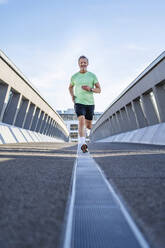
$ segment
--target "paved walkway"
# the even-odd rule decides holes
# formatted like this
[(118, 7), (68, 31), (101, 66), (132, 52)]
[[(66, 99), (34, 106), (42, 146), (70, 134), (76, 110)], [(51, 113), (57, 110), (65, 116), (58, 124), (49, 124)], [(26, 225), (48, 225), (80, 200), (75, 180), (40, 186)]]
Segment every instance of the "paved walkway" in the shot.
[[(74, 165), (76, 159), (77, 145), (66, 143), (67, 144), (36, 143), (34, 144), (27, 144), (1, 145), (0, 150), (0, 247), (5, 248), (59, 248), (60, 240), (62, 236), (65, 224), (64, 220), (67, 203), (71, 185)], [(124, 205), (132, 217), (147, 241), (152, 248), (164, 248), (165, 240), (165, 155), (165, 147), (161, 146), (142, 145), (121, 143), (96, 143), (89, 145), (89, 150), (92, 157), (90, 161), (81, 160), (79, 171), (86, 170), (86, 178), (80, 178), (77, 187), (82, 183), (85, 187), (86, 192), (83, 196), (77, 193), (77, 204), (87, 204), (91, 203), (92, 199), (99, 204), (107, 203), (111, 198), (97, 198), (100, 194), (96, 186), (95, 200), (89, 195), (88, 186), (94, 190), (95, 186), (91, 182), (88, 169), (91, 170), (91, 161), (95, 161), (101, 169)], [(83, 246), (78, 247), (76, 242), (72, 235), (72, 243), (75, 248), (85, 248), (90, 247), (87, 243)], [(81, 224), (79, 229), (75, 229), (81, 239), (85, 235), (81, 231)], [(92, 165), (93, 171), (98, 175), (96, 168)], [(75, 224), (77, 216), (73, 215)], [(99, 183), (101, 179), (97, 179), (95, 183)], [(96, 234), (96, 239), (100, 236)], [(86, 216), (88, 221), (88, 214)], [(101, 228), (104, 222), (103, 220)]]
[(63, 223), (72, 173), (74, 163), (76, 154), (76, 147), (72, 144), (62, 144), (42, 143), (38, 144), (24, 144), (6, 145), (0, 146), (0, 248), (57, 248), (59, 244)]

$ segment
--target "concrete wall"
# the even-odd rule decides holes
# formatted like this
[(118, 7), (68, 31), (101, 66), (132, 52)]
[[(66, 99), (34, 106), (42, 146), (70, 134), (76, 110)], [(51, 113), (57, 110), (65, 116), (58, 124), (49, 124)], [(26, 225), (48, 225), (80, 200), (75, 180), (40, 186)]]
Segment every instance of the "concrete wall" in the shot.
[(18, 143), (22, 143), (41, 142), (64, 142), (64, 140), (62, 138), (58, 137), (52, 137), (48, 136), (32, 131), (20, 128), (6, 124), (2, 123), (0, 123), (0, 144)]
[(18, 69), (7, 57), (1, 50), (0, 53), (0, 122), (24, 129), (34, 131), (48, 136), (62, 139), (68, 142), (69, 133), (65, 124), (62, 119), (56, 111), (49, 105), (35, 88), (28, 80)]
[(151, 126), (142, 128), (127, 132), (122, 133), (115, 135), (110, 136), (106, 138), (98, 140), (97, 142), (124, 142), (131, 143), (129, 142), (136, 143), (150, 144), (161, 145), (165, 145), (165, 134), (164, 136), (165, 130), (165, 123), (161, 123), (163, 124), (158, 124)]
[[(115, 136), (118, 141), (126, 139), (127, 141), (126, 135), (123, 134), (131, 135), (131, 132), (138, 135), (145, 130), (150, 130), (149, 128), (158, 124), (165, 123), (165, 57), (165, 51), (160, 56), (149, 65), (119, 96), (104, 112), (95, 124), (92, 129), (90, 137), (92, 141), (102, 140), (106, 138), (106, 140), (113, 141)], [(165, 133), (162, 131), (162, 135), (164, 138)]]

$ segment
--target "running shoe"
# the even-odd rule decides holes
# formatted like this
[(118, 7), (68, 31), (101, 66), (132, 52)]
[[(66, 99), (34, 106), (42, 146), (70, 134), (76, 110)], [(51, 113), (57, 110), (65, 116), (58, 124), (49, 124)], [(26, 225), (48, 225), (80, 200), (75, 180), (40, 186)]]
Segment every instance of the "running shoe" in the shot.
[(84, 143), (81, 147), (81, 149), (83, 152), (84, 153), (88, 152), (88, 146), (85, 144)]

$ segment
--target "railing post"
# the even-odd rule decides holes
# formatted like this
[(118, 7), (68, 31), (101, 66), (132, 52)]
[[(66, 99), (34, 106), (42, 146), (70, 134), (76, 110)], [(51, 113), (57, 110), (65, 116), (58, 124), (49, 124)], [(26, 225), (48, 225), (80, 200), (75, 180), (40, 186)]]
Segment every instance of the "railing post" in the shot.
[(134, 130), (134, 129), (138, 128), (138, 123), (137, 123), (135, 114), (133, 108), (132, 103), (131, 103), (127, 105), (126, 105), (125, 109), (126, 108), (127, 115), (129, 120), (129, 124), (130, 130)]
[(165, 103), (164, 105), (165, 101), (165, 84), (161, 85), (163, 84), (159, 85), (158, 85), (154, 87), (153, 88), (153, 93), (155, 97), (156, 102), (158, 107), (158, 110), (160, 118), (160, 122), (165, 122)]
[(122, 123), (122, 131), (125, 132), (129, 130), (129, 123), (130, 125), (126, 110), (126, 107), (123, 107), (120, 111)]
[(112, 131), (111, 118), (109, 116), (108, 120), (107, 125), (108, 123), (108, 127), (109, 135), (112, 135)]
[(43, 119), (44, 113), (43, 111), (40, 111), (40, 115), (38, 121), (37, 126), (35, 131), (38, 132), (40, 131)]
[(114, 115), (110, 116), (110, 122), (111, 128), (110, 126), (111, 130), (111, 134), (113, 135), (115, 132), (115, 128), (114, 119)]
[(44, 116), (44, 119), (43, 119), (41, 127), (39, 132), (42, 134), (44, 130), (46, 123), (48, 115), (46, 113)]
[(52, 121), (49, 132), (49, 136), (52, 136), (52, 133), (55, 121), (52, 119)]
[(22, 99), (22, 95), (20, 93), (20, 95), (17, 107), (16, 111), (13, 122), (13, 125), (15, 125), (16, 119), (20, 109)]
[(29, 100), (28, 100), (24, 98), (22, 98), (22, 101), (21, 101), (19, 110), (15, 121), (15, 125), (18, 127), (21, 127), (22, 129), (24, 121), (25, 120), (26, 112), (28, 106)]
[(113, 115), (114, 122), (115, 132), (116, 133), (120, 133), (122, 130), (121, 123), (122, 121), (120, 111), (118, 111), (114, 114), (116, 115)]
[(11, 88), (10, 86), (6, 84), (0, 83), (0, 122), (2, 122), (3, 117), (6, 106), (8, 101), (9, 95)]
[(106, 131), (107, 135), (111, 135), (111, 129), (110, 118), (107, 118), (106, 123)]
[(17, 107), (20, 100), (21, 96), (20, 94), (12, 90), (10, 94), (11, 94), (10, 98), (6, 106), (2, 122), (12, 125), (13, 125), (13, 123), (15, 119), (15, 117), (17, 113)]
[(50, 116), (48, 116), (46, 122), (43, 132), (44, 135), (46, 135), (47, 130), (49, 126), (50, 118)]
[(141, 96), (142, 102), (144, 109), (145, 115), (147, 119), (147, 121), (149, 125), (153, 125), (158, 123), (158, 119), (156, 113), (152, 102), (150, 93), (146, 94), (144, 94)]
[(145, 117), (140, 103), (140, 99), (139, 98), (134, 100), (133, 100), (132, 104), (134, 109), (135, 114), (139, 129), (140, 128), (142, 128), (147, 126), (147, 122)]
[(50, 122), (47, 130), (46, 135), (50, 136), (51, 127), (52, 127), (53, 120), (54, 119), (50, 118)]
[(30, 128), (33, 132), (35, 130), (37, 123), (40, 110), (37, 106), (35, 112), (35, 113), (33, 118), (31, 128)]
[(55, 120), (52, 131), (52, 136), (54, 137), (55, 134), (56, 122)]
[(32, 120), (33, 114), (35, 107), (36, 106), (32, 103), (31, 102), (27, 113), (25, 122), (24, 127), (26, 129), (30, 129)]

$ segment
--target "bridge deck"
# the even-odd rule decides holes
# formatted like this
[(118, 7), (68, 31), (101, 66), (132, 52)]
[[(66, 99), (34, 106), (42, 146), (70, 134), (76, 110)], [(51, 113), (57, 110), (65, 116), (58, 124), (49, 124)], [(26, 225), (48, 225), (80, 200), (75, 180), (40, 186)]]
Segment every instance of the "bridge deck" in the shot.
[[(0, 146), (0, 228), (0, 247), (7, 248), (37, 247), (44, 248), (54, 248), (58, 247), (60, 234), (63, 228), (63, 222), (64, 216), (76, 153), (76, 146), (73, 144), (54, 144), (48, 143), (38, 144), (22, 144), (6, 145)], [(165, 243), (164, 230), (165, 232), (165, 213), (164, 209), (165, 197), (165, 147), (163, 146), (111, 143), (96, 143), (89, 146), (90, 152), (94, 159), (104, 172), (111, 184), (122, 200), (142, 232), (151, 245), (151, 247), (159, 248), (163, 248)]]

